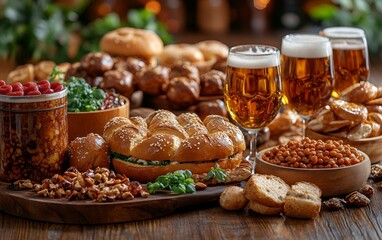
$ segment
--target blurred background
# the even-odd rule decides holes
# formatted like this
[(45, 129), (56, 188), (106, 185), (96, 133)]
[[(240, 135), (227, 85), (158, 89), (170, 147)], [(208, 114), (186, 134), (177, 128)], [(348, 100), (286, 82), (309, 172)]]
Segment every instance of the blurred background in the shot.
[(377, 61), (381, 59), (382, 39), (382, 0), (227, 0), (92, 0), (0, 0), (0, 64), (2, 72), (6, 72), (18, 65), (43, 60), (52, 60), (57, 63), (78, 61), (84, 54), (93, 51), (98, 51), (98, 41), (105, 33), (119, 27), (127, 26), (155, 30), (166, 44), (186, 42), (193, 43), (203, 40), (214, 39), (221, 41), (230, 46), (243, 43), (260, 43), (280, 47), (282, 36), (288, 33), (297, 32), (317, 33), (322, 28), (328, 26), (352, 26), (359, 27), (365, 30), (368, 41), (370, 56)]

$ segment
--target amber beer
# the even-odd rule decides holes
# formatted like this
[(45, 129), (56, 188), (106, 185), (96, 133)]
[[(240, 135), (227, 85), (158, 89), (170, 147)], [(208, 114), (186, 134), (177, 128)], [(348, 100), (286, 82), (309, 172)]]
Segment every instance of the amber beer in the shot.
[(328, 103), (333, 89), (333, 74), (331, 57), (332, 51), (330, 43), (328, 39), (324, 37), (316, 35), (303, 35), (288, 35), (283, 38), (281, 53), (281, 68), (282, 84), (284, 95), (284, 101), (289, 108), (293, 109), (302, 116), (310, 116)]
[(257, 56), (254, 60), (250, 55), (254, 53), (248, 52), (248, 57), (230, 54), (227, 60), (226, 79), (224, 93), (226, 105), (231, 117), (239, 124), (246, 129), (259, 129), (264, 127), (274, 119), (278, 112), (281, 106), (281, 100), (282, 96), (281, 87), (279, 65), (279, 53), (277, 49), (277, 55), (271, 54), (266, 54), (262, 56)]
[(338, 98), (343, 90), (359, 82), (368, 80), (369, 72), (369, 65), (367, 43), (364, 32), (362, 29), (350, 27), (332, 27), (324, 29), (320, 34), (327, 37), (331, 40), (333, 51), (334, 77), (334, 87), (333, 96)]

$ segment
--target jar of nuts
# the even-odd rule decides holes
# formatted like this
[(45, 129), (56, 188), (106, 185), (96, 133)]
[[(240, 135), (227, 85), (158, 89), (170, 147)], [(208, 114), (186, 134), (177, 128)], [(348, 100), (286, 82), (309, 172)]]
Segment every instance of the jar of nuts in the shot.
[(10, 182), (22, 179), (29, 179), (36, 181), (51, 177), (56, 173), (62, 172), (68, 143), (67, 104), (67, 90), (63, 88), (59, 91), (47, 94), (31, 95), (12, 96), (4, 94), (0, 94), (0, 180)]

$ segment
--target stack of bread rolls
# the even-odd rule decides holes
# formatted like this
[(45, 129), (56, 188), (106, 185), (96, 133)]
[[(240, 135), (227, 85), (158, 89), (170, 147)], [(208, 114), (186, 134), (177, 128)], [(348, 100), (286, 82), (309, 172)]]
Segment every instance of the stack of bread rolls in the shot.
[[(125, 117), (117, 117), (112, 119), (105, 125), (103, 137), (113, 153), (112, 162), (113, 166), (117, 173), (124, 174), (130, 178), (142, 182), (154, 181), (158, 176), (181, 169), (188, 169), (194, 174), (200, 174), (207, 173), (219, 163), (220, 168), (227, 170), (238, 168), (242, 160), (242, 155), (245, 148), (245, 144), (244, 137), (240, 129), (228, 121), (228, 119), (218, 115), (210, 115), (202, 121), (195, 113), (184, 113), (177, 116), (171, 112), (166, 110), (157, 110), (149, 115), (147, 118), (137, 117), (123, 118)], [(243, 176), (241, 180), (249, 178), (250, 170), (247, 175)]]

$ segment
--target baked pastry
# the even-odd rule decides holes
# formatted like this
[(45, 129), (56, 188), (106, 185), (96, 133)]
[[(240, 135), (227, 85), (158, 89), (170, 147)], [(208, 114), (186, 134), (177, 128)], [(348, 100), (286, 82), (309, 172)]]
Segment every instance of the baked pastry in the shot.
[(200, 84), (200, 80), (199, 71), (195, 66), (188, 62), (183, 62), (181, 63), (177, 63), (172, 65), (171, 70), (169, 77), (171, 79), (179, 77), (184, 77), (195, 81), (199, 84)]
[(17, 67), (8, 74), (7, 79), (7, 84), (11, 84), (17, 82), (23, 83), (33, 81), (34, 79), (34, 68), (32, 64), (26, 64)]
[(304, 182), (299, 182), (291, 186), (291, 189), (287, 193), (285, 197), (285, 202), (283, 208), (283, 212), (286, 216), (290, 217), (299, 218), (305, 218), (309, 219), (317, 217), (321, 209), (321, 189), (312, 183)]
[(158, 65), (158, 66), (153, 67), (144, 69), (144, 70), (139, 73), (136, 78), (137, 80), (137, 85), (140, 90), (147, 94), (155, 96), (163, 94), (167, 89), (167, 87), (169, 83), (169, 79), (170, 69), (166, 67)]
[(265, 206), (272, 208), (279, 208), (280, 212), (283, 205), (286, 194), (290, 188), (290, 186), (284, 182), (281, 178), (273, 175), (255, 174), (248, 180), (244, 189), (245, 195), (248, 200), (253, 201)]
[(219, 203), (221, 207), (227, 210), (238, 210), (242, 209), (247, 205), (248, 201), (244, 194), (244, 189), (238, 186), (229, 186), (222, 192), (219, 198)]
[(184, 43), (181, 43), (177, 44), (173, 44), (167, 45), (163, 48), (163, 52), (158, 56), (158, 64), (170, 67), (176, 64), (187, 62), (188, 62), (194, 65), (198, 63), (203, 63), (205, 59), (202, 53), (198, 48), (191, 44)]
[(82, 57), (81, 61), (81, 65), (84, 70), (85, 70), (87, 74), (93, 77), (99, 76), (103, 75), (103, 73), (112, 69), (114, 65), (114, 62), (110, 55), (106, 53), (100, 52), (91, 52)]
[(130, 99), (134, 90), (134, 86), (132, 78), (132, 74), (130, 72), (123, 70), (110, 70), (106, 72), (105, 72), (103, 76), (103, 80), (100, 82), (99, 87), (103, 89), (113, 89), (117, 92), (124, 96), (125, 96)]
[(48, 79), (53, 70), (56, 65), (55, 62), (51, 61), (41, 61), (34, 65), (34, 80), (39, 81)]
[(245, 146), (244, 137), (240, 129), (221, 116), (211, 115), (202, 121), (193, 113), (184, 113), (178, 116), (166, 110), (157, 110), (144, 119), (140, 117), (133, 117), (129, 118), (117, 117), (110, 120), (105, 126), (103, 136), (114, 154), (113, 165), (117, 172), (123, 174), (132, 179), (142, 182), (154, 181), (159, 176), (180, 169), (188, 169), (193, 173), (206, 173), (218, 163), (221, 168), (226, 169), (233, 169), (239, 166)]
[(257, 213), (264, 215), (279, 215), (282, 211), (282, 207), (271, 207), (261, 204), (256, 201), (249, 201), (248, 206), (248, 208)]
[(376, 98), (378, 94), (378, 88), (374, 85), (368, 82), (361, 82), (353, 85), (344, 90), (341, 94), (341, 98), (346, 101), (350, 102), (359, 103), (364, 103)]
[(200, 76), (200, 83), (201, 87), (200, 94), (202, 96), (210, 96), (223, 95), (225, 76), (226, 75), (222, 72), (217, 70), (210, 70)]
[(360, 104), (355, 103), (351, 102), (347, 102), (343, 100), (334, 100), (329, 103), (330, 106), (333, 111), (339, 118), (356, 122), (361, 122), (367, 119), (367, 116), (368, 112), (366, 107)]
[(82, 66), (80, 62), (75, 62), (74, 64), (73, 62), (67, 70), (65, 74), (65, 80), (67, 80), (71, 77), (80, 77), (85, 78), (87, 77), (87, 73)]
[(122, 56), (135, 57), (143, 60), (146, 64), (151, 65), (155, 65), (157, 56), (162, 53), (163, 49), (163, 42), (158, 35), (154, 32), (149, 30), (132, 28), (128, 27), (122, 27), (107, 33), (101, 38), (100, 43), (100, 48), (101, 50), (114, 56)]
[(227, 45), (219, 41), (215, 40), (206, 40), (196, 43), (195, 45), (202, 53), (203, 54), (205, 59), (209, 59), (222, 60), (220, 59), (226, 60), (227, 58), (229, 49)]
[(91, 133), (84, 137), (78, 137), (70, 142), (68, 150), (69, 156), (69, 164), (74, 167), (81, 171), (86, 171), (90, 169), (94, 169), (100, 167), (110, 168), (110, 153), (109, 148), (107, 144), (103, 138), (97, 134)]
[(205, 101), (199, 102), (194, 110), (197, 114), (202, 120), (209, 115), (220, 115), (226, 117), (227, 117), (227, 109), (225, 105), (223, 100), (217, 99), (215, 100)]
[(176, 77), (171, 79), (167, 88), (166, 94), (168, 101), (174, 105), (181, 107), (188, 107), (194, 104), (198, 99), (200, 95), (200, 85), (194, 80), (184, 77)]

